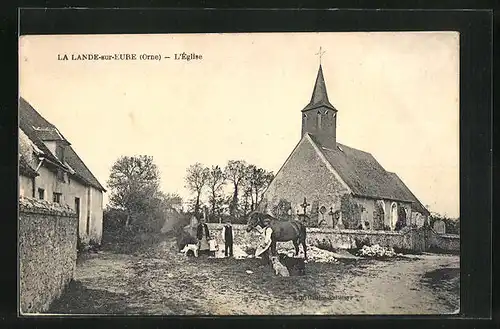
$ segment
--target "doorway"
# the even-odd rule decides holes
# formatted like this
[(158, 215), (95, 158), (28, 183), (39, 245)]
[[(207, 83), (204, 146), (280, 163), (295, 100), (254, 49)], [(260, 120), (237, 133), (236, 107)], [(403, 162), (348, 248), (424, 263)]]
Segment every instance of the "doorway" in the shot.
[(79, 237), (79, 233), (80, 215), (80, 198), (76, 197), (75, 198), (75, 211), (77, 215), (77, 237)]

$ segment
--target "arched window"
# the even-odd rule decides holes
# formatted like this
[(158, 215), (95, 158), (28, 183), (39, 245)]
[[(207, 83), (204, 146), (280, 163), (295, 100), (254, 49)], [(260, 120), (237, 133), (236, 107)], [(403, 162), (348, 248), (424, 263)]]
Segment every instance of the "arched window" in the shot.
[(317, 113), (317, 128), (318, 130), (321, 129), (321, 113), (319, 110)]
[(390, 219), (391, 229), (392, 230), (394, 230), (396, 226), (396, 224), (398, 220), (398, 208), (396, 203), (394, 201), (391, 205)]
[(376, 230), (384, 230), (385, 222), (385, 212), (386, 212), (385, 208), (385, 204), (383, 200), (378, 200), (375, 205), (375, 211), (373, 227)]

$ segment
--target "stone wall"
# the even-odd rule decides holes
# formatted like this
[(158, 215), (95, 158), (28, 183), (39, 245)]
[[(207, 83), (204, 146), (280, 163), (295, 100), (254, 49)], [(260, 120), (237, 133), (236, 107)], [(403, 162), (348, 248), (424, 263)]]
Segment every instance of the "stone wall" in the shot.
[[(398, 232), (392, 231), (379, 231), (338, 229), (328, 228), (315, 228), (307, 227), (307, 243), (318, 247), (332, 249), (353, 249), (361, 247), (360, 243), (364, 242), (371, 245), (378, 244), (381, 246), (415, 251), (438, 250), (446, 252), (458, 252), (460, 249), (460, 240), (458, 235), (440, 235), (422, 228), (418, 229), (412, 229), (408, 228)], [(233, 224), (233, 231), (235, 244), (257, 246), (260, 242), (261, 235), (256, 231), (249, 233), (246, 232), (246, 225), (239, 225)], [(216, 224), (210, 223), (208, 224), (212, 237), (216, 238), (217, 242), (222, 245), (221, 233), (223, 224)]]
[[(246, 232), (246, 225), (238, 224), (233, 224), (233, 238), (234, 244), (254, 246), (257, 247), (260, 242), (261, 235), (258, 231), (254, 230), (250, 232), (251, 233)], [(207, 223), (212, 238), (215, 238), (219, 246), (223, 246), (222, 237), (222, 229), (224, 224), (212, 223)]]
[(439, 234), (434, 231), (430, 231), (428, 235), (427, 242), (427, 249), (431, 250), (456, 253), (460, 251), (460, 239), (459, 235), (451, 234)]
[(51, 302), (60, 295), (65, 287), (73, 277), (76, 265), (77, 223), (76, 213), (70, 207), (32, 198), (21, 198), (19, 202), (19, 219), (18, 226), (20, 301), (20, 314), (39, 313), (47, 310)]

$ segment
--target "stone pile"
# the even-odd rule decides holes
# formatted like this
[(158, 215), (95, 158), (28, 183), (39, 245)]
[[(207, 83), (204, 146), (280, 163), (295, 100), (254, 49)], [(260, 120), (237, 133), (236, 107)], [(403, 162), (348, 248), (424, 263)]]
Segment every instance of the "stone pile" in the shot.
[[(321, 249), (315, 246), (307, 245), (307, 252), (308, 260), (305, 262), (328, 263), (335, 263), (339, 260), (335, 257), (333, 252), (327, 250)], [(295, 251), (293, 246), (291, 247), (277, 247), (278, 253), (283, 253), (290, 257), (295, 257)], [(299, 257), (303, 257), (302, 245), (299, 248)]]
[(396, 253), (392, 247), (383, 247), (377, 244), (370, 246), (365, 245), (359, 250), (358, 255), (364, 257), (373, 257), (377, 258), (384, 257), (394, 257), (399, 255), (401, 255)]

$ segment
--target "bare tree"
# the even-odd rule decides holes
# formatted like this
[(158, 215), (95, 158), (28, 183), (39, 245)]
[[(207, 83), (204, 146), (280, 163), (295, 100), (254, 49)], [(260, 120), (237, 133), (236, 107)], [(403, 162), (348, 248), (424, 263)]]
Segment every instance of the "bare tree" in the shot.
[(221, 196), (221, 192), (222, 188), (226, 182), (226, 178), (222, 169), (218, 166), (211, 166), (213, 167), (209, 170), (207, 182), (210, 192), (209, 202), (211, 207), (211, 215), (215, 217), (217, 208), (222, 205), (223, 199)]
[(200, 198), (204, 187), (206, 186), (209, 173), (209, 169), (205, 167), (200, 163), (196, 163), (188, 167), (186, 176), (185, 178), (186, 186), (191, 192), (195, 193), (196, 197), (195, 201), (194, 210), (195, 214), (199, 214), (200, 204)]
[(230, 215), (234, 216), (238, 208), (239, 202), (238, 204), (239, 190), (240, 186), (245, 183), (244, 182), (247, 172), (248, 164), (243, 160), (229, 160), (224, 170), (225, 175), (227, 179), (233, 184), (233, 194), (232, 199), (229, 205), (229, 209)]

